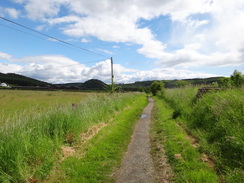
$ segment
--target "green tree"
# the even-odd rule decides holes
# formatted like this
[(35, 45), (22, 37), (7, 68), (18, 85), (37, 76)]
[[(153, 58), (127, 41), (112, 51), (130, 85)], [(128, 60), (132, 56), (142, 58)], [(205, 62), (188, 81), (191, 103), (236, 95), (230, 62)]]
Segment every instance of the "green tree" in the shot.
[(244, 83), (244, 79), (241, 72), (237, 70), (235, 70), (231, 76), (230, 78), (232, 82), (232, 86), (235, 87), (239, 87), (237, 88), (241, 87)]
[(239, 88), (243, 86), (244, 84), (244, 77), (240, 71), (236, 70), (234, 70), (233, 74), (229, 77), (231, 78), (221, 78), (219, 81), (221, 87), (228, 88), (235, 87)]
[(156, 96), (159, 92), (163, 92), (164, 86), (163, 82), (161, 81), (155, 81), (151, 84), (150, 88), (151, 92), (153, 95), (154, 96)]

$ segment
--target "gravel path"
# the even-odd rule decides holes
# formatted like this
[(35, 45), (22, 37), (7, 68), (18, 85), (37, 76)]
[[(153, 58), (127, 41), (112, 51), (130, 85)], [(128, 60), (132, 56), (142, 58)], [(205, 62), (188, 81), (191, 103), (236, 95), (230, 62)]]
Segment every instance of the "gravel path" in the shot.
[(128, 149), (123, 159), (122, 164), (117, 175), (117, 178), (116, 183), (153, 183), (154, 181), (154, 168), (152, 159), (150, 153), (150, 148), (149, 127), (151, 116), (151, 112), (154, 105), (154, 102), (152, 98), (149, 98), (149, 104), (144, 110), (140, 120), (137, 123), (130, 143), (128, 147)]

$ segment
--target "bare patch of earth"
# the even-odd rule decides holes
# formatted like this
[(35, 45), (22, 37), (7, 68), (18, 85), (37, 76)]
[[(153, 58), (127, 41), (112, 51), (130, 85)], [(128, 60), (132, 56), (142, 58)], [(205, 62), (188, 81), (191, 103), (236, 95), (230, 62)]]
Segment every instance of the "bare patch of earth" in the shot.
[[(107, 124), (103, 122), (95, 125), (94, 125), (91, 127), (86, 131), (81, 134), (80, 135), (80, 143), (76, 146), (67, 146), (63, 145), (61, 148), (62, 154), (62, 158), (57, 162), (57, 166), (58, 165), (64, 161), (67, 158), (71, 156), (76, 156), (74, 155), (78, 154), (79, 158), (83, 157), (85, 153), (79, 153), (81, 152), (76, 153), (80, 146), (85, 144), (97, 134), (98, 134), (101, 129), (108, 125), (109, 124)], [(54, 167), (50, 174), (44, 182), (44, 183), (55, 182), (60, 182), (65, 175), (55, 166)], [(58, 180), (59, 178), (60, 180), (60, 181)]]
[[(186, 138), (190, 141), (193, 147), (198, 148), (200, 146), (199, 143), (198, 139), (195, 138), (183, 125), (179, 122), (177, 122), (177, 125), (184, 130), (187, 134)], [(215, 164), (214, 160), (212, 159), (204, 153), (202, 153), (201, 156), (201, 160), (205, 162), (210, 168), (214, 170), (216, 165)]]

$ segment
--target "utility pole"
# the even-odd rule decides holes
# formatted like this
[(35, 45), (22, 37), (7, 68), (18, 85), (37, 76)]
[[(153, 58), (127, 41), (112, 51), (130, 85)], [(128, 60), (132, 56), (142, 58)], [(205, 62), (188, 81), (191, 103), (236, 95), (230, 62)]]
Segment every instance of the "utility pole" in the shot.
[(113, 59), (111, 56), (111, 93), (115, 92), (114, 91), (114, 79), (113, 66)]

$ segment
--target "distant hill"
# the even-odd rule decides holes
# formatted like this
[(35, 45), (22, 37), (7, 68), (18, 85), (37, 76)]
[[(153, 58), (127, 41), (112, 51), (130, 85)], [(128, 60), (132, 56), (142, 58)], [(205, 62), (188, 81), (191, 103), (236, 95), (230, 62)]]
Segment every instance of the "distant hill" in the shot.
[(19, 86), (38, 86), (43, 87), (48, 85), (52, 85), (49, 83), (41, 81), (31, 78), (21, 75), (12, 73), (3, 74), (5, 73), (0, 73), (0, 82), (10, 84), (8, 85)]
[(108, 85), (103, 82), (97, 79), (92, 79), (90, 80), (89, 80), (83, 83), (83, 86), (82, 84), (81, 89), (94, 90), (104, 90), (104, 86), (105, 87)]
[(81, 90), (104, 90), (104, 86), (105, 87), (108, 85), (106, 84), (100, 80), (96, 79), (92, 79), (90, 80), (89, 80), (83, 83), (71, 83), (59, 84), (55, 84), (55, 86), (60, 87), (76, 87), (80, 89)]
[[(192, 79), (174, 80), (161, 80), (164, 84), (166, 89), (167, 88), (173, 88), (178, 86), (179, 81), (184, 81), (190, 84), (195, 85), (201, 85), (205, 84), (206, 85), (210, 84), (214, 82), (219, 82), (220, 79), (224, 77), (212, 77), (210, 78), (198, 78)], [(118, 86), (122, 88), (123, 90), (128, 91), (137, 91), (138, 89), (145, 88), (150, 88), (150, 86), (153, 82), (154, 80), (150, 81), (141, 81), (133, 83), (123, 84), (119, 84), (115, 85)]]

